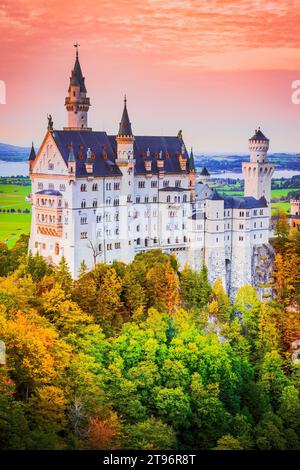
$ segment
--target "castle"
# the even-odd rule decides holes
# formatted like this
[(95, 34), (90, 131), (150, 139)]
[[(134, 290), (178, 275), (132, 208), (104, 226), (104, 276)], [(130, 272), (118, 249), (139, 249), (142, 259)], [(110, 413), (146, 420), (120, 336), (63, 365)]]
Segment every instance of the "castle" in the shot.
[(271, 180), (274, 168), (267, 158), (269, 142), (259, 128), (249, 141), (250, 161), (243, 163), (244, 197), (222, 197), (210, 187), (208, 171), (204, 169), (197, 181), (193, 153), (187, 152), (181, 131), (176, 136), (136, 136), (132, 129), (125, 96), (123, 112), (117, 135), (109, 135), (105, 132), (93, 131), (88, 125), (88, 113), (90, 104), (79, 60), (77, 47), (75, 63), (71, 76), (65, 104), (68, 114), (68, 126), (61, 130), (54, 129), (52, 118), (48, 116), (48, 129), (38, 153), (32, 148), (29, 158), (29, 169), (32, 186), (32, 218), (29, 250), (34, 254), (38, 252), (50, 263), (56, 265), (64, 255), (73, 277), (77, 278), (81, 262), (85, 262), (90, 270), (98, 262), (112, 263), (115, 259), (129, 264), (137, 253), (158, 248), (164, 252), (175, 253), (182, 268), (187, 263), (196, 270), (200, 270), (204, 262), (208, 266), (211, 282), (220, 276), (228, 292), (233, 295), (240, 286), (255, 283), (256, 260), (259, 249), (268, 244), (269, 234)]

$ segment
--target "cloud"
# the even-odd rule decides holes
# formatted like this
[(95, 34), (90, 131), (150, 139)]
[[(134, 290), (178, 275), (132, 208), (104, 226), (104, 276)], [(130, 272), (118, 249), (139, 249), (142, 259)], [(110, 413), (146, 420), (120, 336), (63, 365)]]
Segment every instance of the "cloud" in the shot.
[[(63, 3), (57, 0), (29, 0), (25, 2), (18, 0), (2, 0), (0, 7), (0, 32), (2, 40), (1, 48), (4, 57), (16, 52), (14, 45), (18, 44), (23, 55), (30, 54), (46, 47), (54, 49), (65, 42), (80, 38), (87, 43), (94, 44), (98, 43), (107, 50), (135, 51), (138, 55), (150, 51), (159, 62), (184, 66), (198, 66), (210, 69), (223, 66), (227, 69), (236, 69), (237, 65), (242, 68), (249, 68), (249, 62), (240, 59), (242, 54), (258, 62), (257, 67), (274, 68), (274, 58), (279, 50), (281, 56), (276, 58), (276, 67), (289, 69), (294, 67), (294, 62), (298, 57), (297, 50), (300, 46), (300, 0), (278, 0), (274, 1), (252, 0), (212, 0), (208, 1), (196, 0), (117, 0), (113, 2), (109, 0), (75, 0)], [(256, 67), (254, 62), (250, 68)]]

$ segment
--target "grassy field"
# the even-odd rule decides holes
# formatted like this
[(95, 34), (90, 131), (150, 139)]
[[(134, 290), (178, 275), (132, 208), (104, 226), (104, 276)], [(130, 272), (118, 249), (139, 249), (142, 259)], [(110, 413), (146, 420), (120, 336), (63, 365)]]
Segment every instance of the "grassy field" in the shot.
[(0, 184), (0, 210), (15, 209), (15, 213), (0, 212), (0, 241), (5, 241), (9, 247), (13, 246), (16, 241), (22, 233), (29, 233), (30, 229), (31, 213), (27, 214), (16, 212), (19, 210), (23, 210), (27, 209), (31, 211), (31, 204), (25, 201), (25, 197), (29, 194), (31, 190), (30, 186), (8, 185)]
[(289, 214), (290, 210), (290, 203), (288, 202), (278, 202), (276, 203), (272, 203), (271, 205), (272, 209), (272, 213), (275, 215), (279, 214), (277, 213), (280, 212), (284, 212), (288, 214)]

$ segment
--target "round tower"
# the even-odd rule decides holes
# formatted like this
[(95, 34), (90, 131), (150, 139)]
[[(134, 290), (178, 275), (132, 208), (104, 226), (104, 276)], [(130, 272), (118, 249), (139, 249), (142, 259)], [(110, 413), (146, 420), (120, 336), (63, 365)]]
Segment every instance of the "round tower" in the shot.
[(68, 114), (68, 127), (64, 128), (66, 130), (91, 130), (91, 128), (88, 128), (88, 112), (90, 105), (90, 100), (87, 96), (87, 91), (85, 85), (85, 79), (83, 76), (79, 60), (78, 51), (78, 44), (75, 44), (76, 51), (76, 55), (75, 64), (71, 74), (69, 87), (68, 90), (68, 95), (65, 100), (65, 104)]
[(267, 153), (269, 149), (269, 139), (264, 136), (259, 127), (256, 131), (255, 129), (255, 134), (249, 139), (250, 161), (256, 163), (265, 163), (267, 160)]
[(259, 127), (253, 136), (249, 139), (250, 161), (242, 163), (244, 182), (244, 196), (251, 196), (257, 199), (265, 198), (269, 206), (270, 205), (271, 191), (271, 181), (275, 166), (268, 161), (267, 153), (269, 148), (269, 139), (265, 137)]

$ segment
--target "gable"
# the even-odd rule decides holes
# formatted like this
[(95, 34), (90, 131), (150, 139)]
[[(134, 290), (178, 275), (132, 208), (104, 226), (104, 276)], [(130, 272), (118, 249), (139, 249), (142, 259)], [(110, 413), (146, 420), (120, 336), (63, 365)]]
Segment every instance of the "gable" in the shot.
[(33, 163), (32, 169), (32, 173), (36, 174), (59, 175), (68, 175), (68, 171), (67, 166), (52, 136), (51, 132), (48, 132), (43, 142)]

